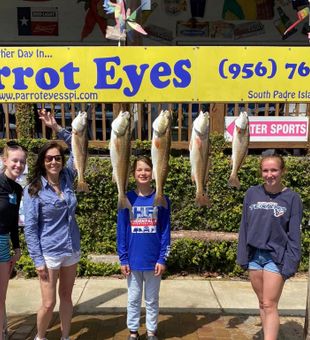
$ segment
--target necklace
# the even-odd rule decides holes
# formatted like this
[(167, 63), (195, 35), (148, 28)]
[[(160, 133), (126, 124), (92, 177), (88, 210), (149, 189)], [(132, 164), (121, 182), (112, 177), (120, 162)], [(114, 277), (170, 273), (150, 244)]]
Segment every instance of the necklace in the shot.
[(56, 182), (55, 182), (48, 180), (48, 184), (51, 186), (59, 186), (60, 182), (59, 180)]

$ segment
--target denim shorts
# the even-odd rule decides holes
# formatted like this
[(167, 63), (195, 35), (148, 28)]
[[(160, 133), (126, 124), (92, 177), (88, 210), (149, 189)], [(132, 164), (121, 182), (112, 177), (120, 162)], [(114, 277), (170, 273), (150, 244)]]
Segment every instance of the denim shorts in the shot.
[(280, 271), (278, 267), (274, 262), (268, 250), (258, 249), (256, 249), (249, 263), (248, 268), (250, 270), (263, 270), (271, 272), (280, 274)]
[(2, 234), (4, 235), (0, 235), (0, 263), (2, 263), (10, 261), (11, 258), (10, 253), (10, 235), (8, 234)]
[(75, 264), (79, 262), (80, 258), (80, 252), (76, 252), (71, 255), (67, 256), (61, 256), (55, 257), (47, 256), (43, 254), (44, 259), (46, 263), (47, 268), (57, 270), (61, 268), (62, 267), (67, 267)]

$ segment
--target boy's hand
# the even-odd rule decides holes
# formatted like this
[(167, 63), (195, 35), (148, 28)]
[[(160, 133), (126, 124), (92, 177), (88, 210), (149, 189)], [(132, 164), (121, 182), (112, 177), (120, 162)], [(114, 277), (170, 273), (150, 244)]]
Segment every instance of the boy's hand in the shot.
[(130, 275), (131, 271), (129, 265), (121, 265), (121, 273), (126, 277), (128, 277)]
[(162, 264), (156, 263), (155, 268), (155, 274), (153, 275), (158, 276), (159, 276), (163, 274), (165, 272), (166, 268), (166, 266)]

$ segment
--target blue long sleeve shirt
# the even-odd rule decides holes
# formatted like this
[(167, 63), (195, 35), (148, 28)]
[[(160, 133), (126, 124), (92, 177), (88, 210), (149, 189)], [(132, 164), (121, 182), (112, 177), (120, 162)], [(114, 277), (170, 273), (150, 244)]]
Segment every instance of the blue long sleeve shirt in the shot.
[(288, 188), (277, 194), (273, 194), (267, 193), (262, 185), (257, 185), (248, 189), (244, 198), (242, 218), (240, 226), (237, 256), (237, 261), (243, 268), (247, 268), (251, 257), (255, 248), (264, 249), (269, 251), (274, 261), (278, 266), (283, 277), (288, 278), (294, 275), (298, 268), (301, 255), (301, 231), (302, 209), (302, 203), (299, 195)]
[[(170, 200), (166, 198), (168, 202), (168, 208), (159, 207), (153, 208), (155, 193), (148, 196), (139, 196), (133, 191), (129, 191), (127, 196), (132, 206), (133, 219), (130, 218), (128, 209), (122, 209), (118, 211), (117, 226), (117, 249), (121, 265), (129, 265), (131, 270), (143, 271), (154, 270), (156, 263), (165, 264), (170, 250)], [(158, 209), (156, 214), (153, 209)]]
[(60, 173), (60, 184), (63, 198), (59, 197), (44, 177), (41, 178), (42, 184), (42, 188), (36, 196), (30, 196), (28, 192), (28, 186), (25, 187), (24, 192), (25, 225), (24, 230), (29, 253), (36, 267), (45, 266), (45, 260), (42, 254), (53, 257), (70, 255), (80, 250), (80, 232), (75, 217), (75, 213), (77, 202), (73, 186), (76, 173), (73, 163), (73, 156), (71, 148), (71, 135), (67, 130), (63, 129), (58, 134), (59, 138), (64, 140), (68, 146), (70, 151), (70, 156), (65, 166)]

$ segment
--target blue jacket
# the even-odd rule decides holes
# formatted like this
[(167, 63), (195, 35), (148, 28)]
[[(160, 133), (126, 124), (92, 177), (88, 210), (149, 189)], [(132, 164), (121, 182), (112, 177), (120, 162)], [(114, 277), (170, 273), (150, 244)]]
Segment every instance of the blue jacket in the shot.
[(242, 267), (246, 269), (255, 248), (264, 249), (269, 251), (274, 261), (278, 266), (283, 277), (288, 278), (294, 275), (298, 268), (301, 255), (301, 231), (302, 209), (302, 203), (299, 195), (288, 188), (281, 192), (276, 194), (271, 194), (266, 192), (263, 185), (257, 185), (248, 189), (244, 198), (242, 218), (239, 233), (239, 239), (237, 255), (237, 261)]
[[(170, 200), (166, 198), (168, 202), (168, 209), (162, 207), (154, 208), (153, 205), (155, 192), (148, 196), (138, 196), (134, 191), (130, 191), (127, 196), (132, 206), (132, 210), (134, 219), (130, 220), (128, 209), (122, 209), (118, 211), (117, 226), (117, 246), (118, 254), (120, 259), (121, 265), (129, 265), (131, 270), (143, 271), (154, 270), (156, 263), (165, 264), (170, 250)], [(155, 218), (154, 209), (159, 209)]]
[(25, 223), (24, 230), (29, 253), (36, 267), (44, 266), (45, 262), (43, 254), (52, 257), (72, 255), (71, 254), (80, 250), (80, 235), (78, 226), (75, 217), (75, 211), (77, 204), (77, 200), (74, 191), (73, 185), (76, 172), (73, 165), (73, 156), (71, 150), (71, 134), (67, 131), (63, 129), (58, 133), (58, 137), (64, 140), (70, 148), (70, 156), (66, 165), (62, 170), (60, 174), (60, 185), (65, 199), (60, 198), (50, 186), (44, 177), (41, 178), (42, 183), (42, 187), (37, 196), (29, 196), (27, 185), (24, 190), (24, 201)]

